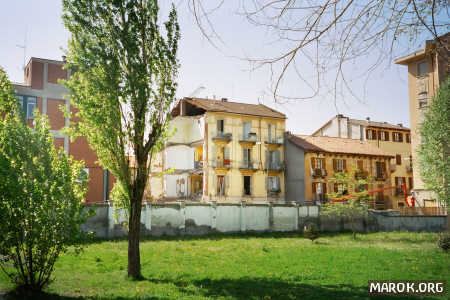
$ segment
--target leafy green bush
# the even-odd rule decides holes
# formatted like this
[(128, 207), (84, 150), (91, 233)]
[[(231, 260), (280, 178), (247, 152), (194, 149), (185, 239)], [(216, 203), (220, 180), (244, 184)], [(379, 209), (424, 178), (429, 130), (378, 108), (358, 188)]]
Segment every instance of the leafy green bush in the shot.
[(28, 291), (40, 291), (49, 283), (54, 264), (59, 255), (67, 250), (69, 245), (76, 245), (85, 235), (79, 227), (89, 215), (82, 205), (86, 188), (86, 178), (79, 178), (83, 165), (69, 157), (62, 151), (57, 152), (53, 144), (53, 137), (49, 130), (48, 120), (43, 115), (35, 114), (34, 129), (30, 128), (23, 122), (19, 107), (4, 73), (0, 68), (0, 111), (3, 115), (0, 119), (0, 258), (0, 267), (15, 284)]
[(312, 223), (308, 223), (304, 228), (303, 235), (305, 238), (310, 239), (313, 243), (318, 237), (319, 239), (319, 235), (320, 235), (316, 225)]

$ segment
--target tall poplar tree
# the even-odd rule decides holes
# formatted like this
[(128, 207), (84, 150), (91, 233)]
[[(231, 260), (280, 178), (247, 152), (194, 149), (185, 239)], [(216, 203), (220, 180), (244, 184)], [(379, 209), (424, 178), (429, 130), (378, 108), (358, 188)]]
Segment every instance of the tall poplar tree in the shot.
[(174, 101), (177, 86), (176, 79), (179, 65), (177, 59), (178, 41), (180, 36), (176, 10), (173, 4), (167, 21), (162, 24), (158, 19), (159, 9), (158, 0), (63, 0), (63, 19), (65, 25), (71, 33), (67, 56), (67, 66), (72, 75), (66, 85), (70, 92), (71, 106), (75, 107), (75, 116), (81, 121), (71, 124), (72, 134), (85, 136), (91, 146), (97, 153), (100, 164), (115, 176), (125, 197), (124, 205), (128, 210), (128, 276), (135, 278), (141, 277), (139, 244), (141, 210), (143, 197), (149, 175), (149, 168), (152, 155), (162, 143), (167, 134), (171, 105)]

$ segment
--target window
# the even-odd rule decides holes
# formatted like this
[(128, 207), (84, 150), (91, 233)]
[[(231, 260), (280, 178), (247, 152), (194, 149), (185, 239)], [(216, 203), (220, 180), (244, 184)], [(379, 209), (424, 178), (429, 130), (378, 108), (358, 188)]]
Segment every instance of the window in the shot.
[(324, 169), (325, 167), (325, 165), (324, 158), (312, 158), (312, 165), (313, 169)]
[(246, 168), (250, 168), (251, 164), (252, 164), (251, 159), (251, 149), (247, 148), (243, 149), (243, 167)]
[(312, 185), (312, 193), (315, 201), (325, 202), (326, 200), (326, 196), (325, 196), (327, 192), (326, 187), (326, 183), (318, 182), (313, 182)]
[(243, 181), (244, 179), (244, 195), (248, 195), (247, 196), (251, 195), (251, 176), (244, 176)]
[(37, 104), (36, 103), (36, 98), (34, 97), (28, 97), (27, 100), (27, 119), (34, 119), (34, 109), (35, 109)]
[(418, 63), (418, 76), (425, 76), (427, 73), (427, 62), (425, 61)]
[(219, 135), (223, 135), (224, 131), (224, 120), (217, 120), (217, 134)]
[(250, 122), (247, 122), (243, 123), (243, 138), (244, 140), (248, 140), (249, 138), (249, 136), (251, 128), (251, 124)]
[(397, 195), (402, 195), (403, 193), (403, 184), (405, 184), (405, 178), (403, 177), (395, 177), (396, 194)]
[(367, 129), (366, 134), (366, 139), (371, 140), (376, 140), (377, 138), (377, 131), (372, 129)]
[(183, 178), (181, 178), (176, 180), (176, 191), (178, 196), (184, 196), (185, 194), (185, 179)]
[(401, 165), (402, 163), (401, 155), (399, 154), (397, 154), (396, 157), (396, 163), (397, 165)]
[(278, 192), (280, 189), (280, 185), (279, 180), (280, 180), (278, 176), (269, 176), (268, 179), (268, 190), (271, 192)]
[(403, 142), (403, 134), (398, 132), (393, 132), (393, 141), (398, 142)]
[(423, 92), (418, 95), (418, 100), (419, 108), (423, 108), (427, 106), (428, 102), (428, 96), (427, 92)]
[(24, 106), (24, 97), (22, 96), (18, 96), (18, 100), (21, 108), (24, 112), (25, 111)]
[(379, 178), (383, 178), (385, 173), (386, 167), (385, 162), (383, 162), (377, 161), (376, 164), (376, 177)]
[(406, 141), (407, 143), (411, 143), (411, 137), (409, 133), (407, 133), (406, 136)]
[(75, 181), (75, 182), (80, 183), (84, 180), (88, 180), (89, 176), (89, 168), (83, 168), (78, 176), (78, 177)]
[(379, 139), (383, 141), (389, 141), (389, 132), (387, 131), (379, 131)]
[(218, 175), (217, 178), (217, 195), (220, 196), (224, 196), (225, 194), (225, 176), (223, 175)]
[(334, 186), (334, 192), (339, 194), (342, 195), (347, 195), (348, 193), (346, 186), (344, 183), (335, 183)]
[(413, 177), (408, 177), (408, 179), (409, 189), (413, 189)]
[(273, 127), (270, 123), (268, 126), (268, 141), (271, 142), (272, 140), (272, 127)]
[(346, 168), (346, 160), (344, 159), (334, 159), (333, 162), (334, 166), (333, 167), (335, 172), (343, 172)]

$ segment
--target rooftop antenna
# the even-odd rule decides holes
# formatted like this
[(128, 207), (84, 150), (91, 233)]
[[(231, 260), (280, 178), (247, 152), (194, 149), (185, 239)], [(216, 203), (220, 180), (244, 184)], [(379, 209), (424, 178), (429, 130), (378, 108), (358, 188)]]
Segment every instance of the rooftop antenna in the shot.
[(24, 41), (23, 45), (16, 44), (16, 47), (23, 49), (23, 61), (22, 70), (25, 70), (25, 62), (26, 56), (27, 40), (27, 28), (26, 26), (25, 31)]
[(196, 97), (199, 93), (201, 91), (205, 89), (207, 89), (202, 85), (198, 86), (188, 97), (191, 98)]

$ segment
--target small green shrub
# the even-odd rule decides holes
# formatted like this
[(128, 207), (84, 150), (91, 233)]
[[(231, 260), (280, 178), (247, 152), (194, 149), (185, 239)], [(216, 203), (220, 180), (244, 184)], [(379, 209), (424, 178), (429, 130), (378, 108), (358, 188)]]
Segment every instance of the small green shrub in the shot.
[(313, 243), (314, 241), (314, 240), (318, 239), (320, 235), (316, 225), (312, 223), (308, 223), (308, 224), (304, 226), (304, 230), (303, 235), (305, 238), (310, 239)]
[(448, 252), (450, 249), (450, 232), (439, 233), (439, 238), (437, 243), (439, 248), (440, 248), (446, 252)]

